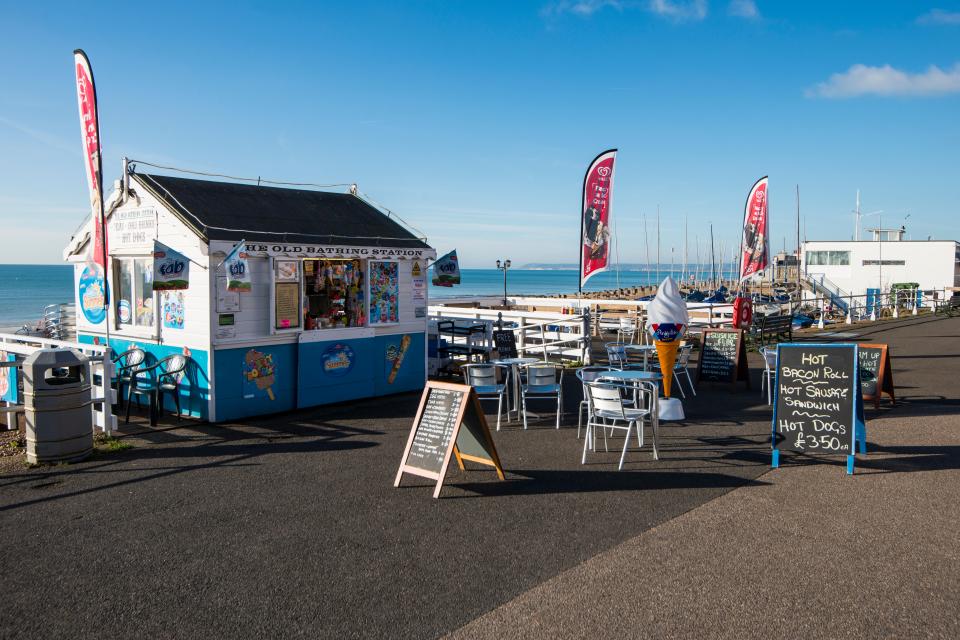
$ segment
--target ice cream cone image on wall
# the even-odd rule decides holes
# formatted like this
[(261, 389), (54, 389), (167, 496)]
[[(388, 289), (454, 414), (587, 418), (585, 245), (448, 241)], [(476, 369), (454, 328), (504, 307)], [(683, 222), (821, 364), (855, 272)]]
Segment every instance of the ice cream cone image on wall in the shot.
[(654, 340), (663, 377), (664, 396), (670, 398), (673, 377), (672, 373), (681, 339), (688, 327), (689, 319), (686, 305), (680, 295), (678, 287), (672, 277), (668, 276), (661, 284), (654, 299), (647, 308), (649, 330)]

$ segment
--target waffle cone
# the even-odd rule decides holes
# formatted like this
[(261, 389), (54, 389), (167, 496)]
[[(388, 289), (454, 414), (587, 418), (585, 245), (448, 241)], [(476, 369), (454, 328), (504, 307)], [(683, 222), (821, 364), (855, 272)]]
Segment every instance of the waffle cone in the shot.
[(668, 343), (656, 340), (655, 344), (659, 361), (661, 372), (663, 376), (663, 382), (664, 396), (669, 399), (671, 392), (671, 388), (673, 377), (673, 370), (675, 363), (680, 341), (676, 340)]

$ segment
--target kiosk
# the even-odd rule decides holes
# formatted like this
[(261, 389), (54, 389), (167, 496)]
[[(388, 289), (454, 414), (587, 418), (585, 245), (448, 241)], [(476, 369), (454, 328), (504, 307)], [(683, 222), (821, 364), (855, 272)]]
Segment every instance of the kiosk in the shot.
[[(98, 266), (87, 262), (92, 226), (89, 220), (72, 239), (63, 256), (74, 263), (78, 341), (103, 344), (106, 322), (110, 322), (110, 346), (119, 354), (136, 345), (156, 360), (178, 352), (190, 356), (190, 368), (181, 385), (181, 407), (192, 415), (217, 422), (323, 404), (422, 389), (426, 380), (427, 262), (437, 255), (427, 242), (357, 195), (354, 187), (349, 194), (171, 177), (129, 171), (107, 202), (109, 261), (106, 286)], [(153, 253), (156, 240), (184, 256), (190, 263), (189, 287), (183, 291), (153, 291)], [(229, 291), (223, 261), (241, 242), (247, 256), (249, 290)], [(109, 313), (102, 310), (103, 295), (110, 295)]]

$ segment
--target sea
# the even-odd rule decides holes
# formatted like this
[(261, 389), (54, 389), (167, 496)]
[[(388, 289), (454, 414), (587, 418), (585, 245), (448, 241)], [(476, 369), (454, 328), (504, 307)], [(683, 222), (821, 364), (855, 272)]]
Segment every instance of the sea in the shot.
[[(48, 305), (74, 301), (72, 265), (22, 265), (0, 264), (0, 330), (16, 329), (25, 324), (33, 324), (41, 317), (44, 307)], [(574, 269), (530, 269), (514, 268), (507, 271), (507, 294), (533, 296), (577, 292), (578, 271)], [(655, 267), (603, 272), (592, 277), (584, 287), (584, 291), (597, 291), (609, 289), (654, 285), (670, 274), (678, 281), (685, 271), (679, 266), (662, 265), (659, 269)], [(501, 296), (504, 290), (503, 272), (497, 269), (461, 269), (461, 284), (453, 287), (436, 287), (429, 284), (429, 297), (434, 300), (453, 297), (472, 296)], [(689, 273), (696, 268), (690, 265), (685, 272)]]

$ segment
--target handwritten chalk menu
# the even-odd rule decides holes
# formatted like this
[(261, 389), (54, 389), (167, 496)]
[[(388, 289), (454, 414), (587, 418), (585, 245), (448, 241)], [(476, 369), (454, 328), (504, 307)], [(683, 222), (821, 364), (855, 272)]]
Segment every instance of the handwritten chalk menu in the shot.
[(406, 459), (407, 463), (415, 467), (438, 474), (443, 470), (444, 463), (448, 458), (448, 449), (459, 418), (459, 408), (465, 394), (461, 390), (435, 389), (428, 390), (426, 403), (422, 408), (419, 421), (416, 427), (414, 438)]
[(872, 400), (878, 409), (883, 392), (889, 395), (891, 402), (895, 403), (895, 395), (892, 377), (893, 375), (890, 359), (888, 344), (864, 344), (858, 344), (859, 368), (862, 394), (864, 400)]
[(745, 381), (749, 389), (749, 369), (746, 357), (746, 348), (743, 338), (743, 331), (738, 329), (705, 329), (702, 335), (702, 346), (697, 368), (697, 381), (714, 381), (735, 383), (740, 380)]
[(504, 480), (502, 467), (479, 401), (472, 387), (465, 385), (427, 381), (395, 481), (394, 486), (399, 487), (404, 473), (425, 477), (437, 481), (433, 497), (439, 497), (451, 456), (455, 456), (460, 470), (464, 469), (464, 460), (475, 462), (495, 468), (499, 479)]
[(510, 330), (495, 330), (492, 334), (493, 341), (500, 358), (517, 358), (518, 356), (515, 334)]
[(850, 344), (779, 344), (778, 349), (773, 426), (774, 466), (778, 466), (779, 451), (786, 450), (809, 453), (848, 455), (848, 472), (852, 473), (853, 456), (857, 439), (861, 440), (861, 451), (865, 443), (865, 430), (862, 420), (862, 400), (859, 386), (857, 346)]

